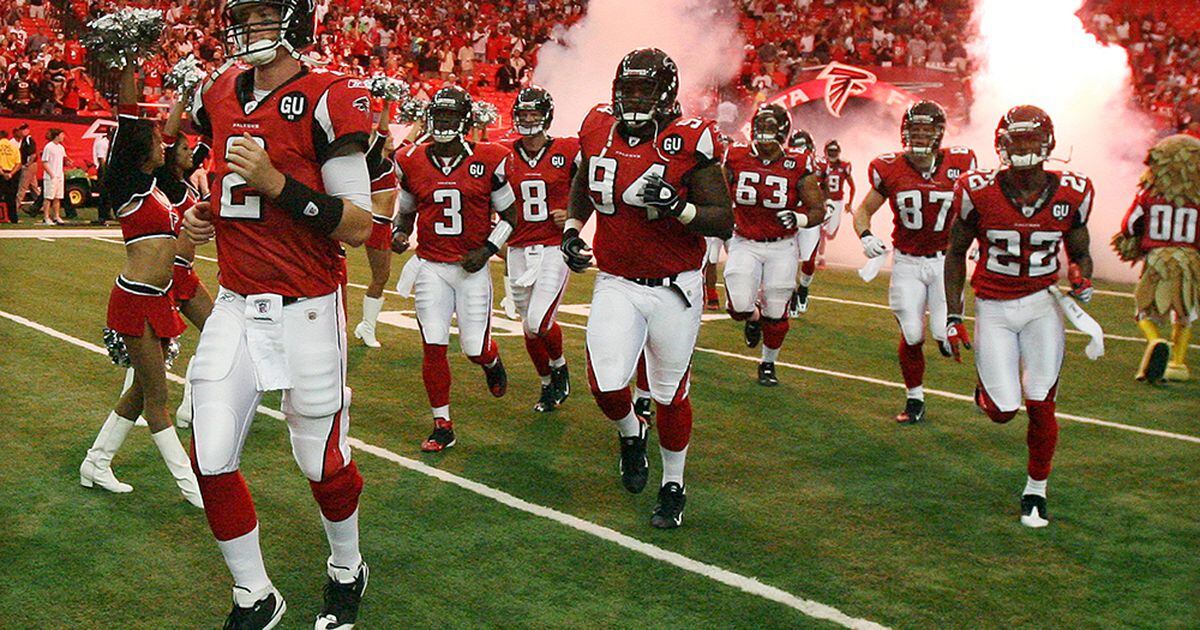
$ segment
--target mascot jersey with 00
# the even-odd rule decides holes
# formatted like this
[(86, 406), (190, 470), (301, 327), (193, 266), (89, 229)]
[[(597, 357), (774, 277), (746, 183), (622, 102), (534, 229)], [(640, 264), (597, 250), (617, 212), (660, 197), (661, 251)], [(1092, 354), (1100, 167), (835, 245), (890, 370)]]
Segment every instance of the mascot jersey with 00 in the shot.
[(361, 80), (330, 72), (305, 69), (257, 102), (254, 96), (252, 70), (236, 66), (218, 76), (200, 98), (193, 117), (212, 150), (213, 217), (216, 231), (221, 285), (240, 294), (271, 293), (295, 297), (311, 297), (329, 294), (337, 290), (342, 265), (337, 241), (297, 222), (286, 212), (248, 187), (241, 177), (230, 171), (224, 156), (234, 140), (248, 134), (267, 150), (273, 164), (283, 173), (317, 191), (325, 191), (320, 166), (348, 146), (365, 153), (371, 127), (370, 98)]
[(680, 197), (686, 199), (685, 176), (694, 169), (710, 163), (718, 156), (715, 123), (697, 118), (677, 119), (664, 125), (656, 137), (645, 141), (629, 140), (615, 129), (617, 122), (609, 105), (599, 105), (590, 112), (582, 124), (580, 134), (580, 168), (586, 169), (590, 198), (598, 214), (593, 245), (597, 266), (601, 271), (627, 278), (663, 278), (701, 267), (706, 249), (704, 238), (674, 219), (648, 220), (640, 194), (648, 175), (656, 173), (678, 190)]
[(729, 146), (724, 155), (724, 165), (733, 180), (735, 232), (745, 238), (758, 241), (782, 239), (794, 235), (797, 228), (784, 228), (777, 220), (776, 213), (782, 210), (793, 210), (801, 206), (800, 191), (800, 182), (813, 168), (812, 156), (806, 152), (785, 152), (783, 156), (772, 162), (767, 162), (750, 146), (741, 143)]
[(508, 241), (509, 247), (525, 247), (533, 245), (558, 245), (562, 239), (562, 230), (550, 219), (550, 211), (556, 209), (566, 209), (570, 185), (579, 151), (579, 140), (574, 137), (551, 138), (538, 154), (526, 155), (516, 139), (503, 142), (513, 153), (508, 165), (509, 180), (516, 196), (516, 212), (517, 222), (514, 232)]
[(963, 174), (976, 168), (976, 158), (972, 150), (962, 147), (942, 148), (937, 157), (936, 167), (931, 174), (920, 173), (902, 153), (883, 154), (870, 163), (869, 172), (872, 187), (881, 195), (889, 199), (893, 212), (893, 246), (901, 253), (917, 256), (926, 256), (945, 251), (948, 245), (951, 220), (950, 212), (955, 181)]
[(1198, 217), (1200, 209), (1194, 207), (1176, 206), (1164, 197), (1141, 187), (1122, 223), (1122, 232), (1133, 235), (1139, 222), (1145, 222), (1145, 227), (1141, 229), (1140, 248), (1145, 251), (1163, 247), (1190, 247), (1200, 249), (1200, 237), (1198, 237)]
[(507, 180), (506, 169), (512, 155), (507, 148), (498, 143), (481, 143), (470, 146), (470, 154), (446, 171), (431, 153), (433, 142), (428, 142), (406, 148), (395, 155), (401, 188), (414, 197), (417, 216), (417, 255), (423, 259), (435, 262), (456, 263), (469, 252), (483, 246), (492, 228), (491, 214), (494, 208), (501, 210), (513, 202), (513, 191)]
[(1048, 193), (1040, 204), (1023, 208), (1017, 207), (1003, 191), (994, 171), (973, 171), (961, 177), (955, 186), (954, 209), (958, 219), (975, 225), (980, 254), (971, 281), (976, 296), (983, 299), (1009, 300), (1028, 296), (1057, 282), (1059, 267), (1058, 252), (1065, 235), (1075, 227), (1086, 225), (1092, 205), (1093, 186), (1089, 178), (1079, 173), (1047, 171), (1052, 181)]
[(836, 164), (822, 158), (816, 161), (816, 169), (824, 182), (824, 187), (827, 197), (831, 201), (841, 201), (845, 195), (846, 182), (851, 177), (851, 164), (843, 160), (839, 160)]

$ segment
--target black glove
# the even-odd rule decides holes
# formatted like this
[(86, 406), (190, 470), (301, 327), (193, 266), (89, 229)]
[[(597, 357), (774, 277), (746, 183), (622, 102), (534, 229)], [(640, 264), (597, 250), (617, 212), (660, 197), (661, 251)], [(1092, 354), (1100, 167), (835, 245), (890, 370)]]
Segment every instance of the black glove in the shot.
[(582, 273), (589, 267), (592, 257), (591, 250), (581, 237), (578, 228), (568, 228), (563, 234), (561, 249), (566, 265), (573, 271), (577, 273)]
[(646, 183), (641, 191), (641, 200), (647, 207), (647, 216), (650, 221), (665, 217), (679, 217), (687, 204), (679, 195), (677, 189), (657, 174), (651, 174), (646, 177)]

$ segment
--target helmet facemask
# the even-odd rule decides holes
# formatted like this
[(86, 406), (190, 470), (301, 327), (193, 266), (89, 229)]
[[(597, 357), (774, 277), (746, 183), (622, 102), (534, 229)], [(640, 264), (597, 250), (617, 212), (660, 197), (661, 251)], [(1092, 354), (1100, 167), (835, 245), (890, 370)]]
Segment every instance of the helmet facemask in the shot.
[(514, 107), (513, 126), (516, 132), (523, 137), (529, 137), (536, 136), (546, 131), (549, 122), (546, 113), (532, 107), (523, 107), (519, 105)]
[(614, 83), (613, 105), (615, 114), (619, 120), (630, 128), (639, 128), (657, 118), (664, 111), (660, 102), (662, 92), (658, 83), (647, 74), (647, 76), (627, 76), (617, 79)]
[(467, 117), (457, 110), (452, 108), (431, 106), (427, 118), (428, 133), (436, 143), (446, 143), (465, 137), (467, 130)]
[(932, 117), (918, 114), (907, 120), (902, 130), (902, 139), (905, 151), (916, 156), (930, 156), (939, 150), (944, 133), (944, 126), (936, 123)]
[[(286, 20), (284, 14), (292, 9), (277, 1), (266, 1), (262, 2), (230, 2), (224, 10), (224, 17), (227, 27), (222, 31), (229, 51), (228, 58), (236, 58), (254, 66), (266, 65), (275, 59), (278, 53), (278, 48), (282, 45)], [(275, 12), (275, 19), (260, 19), (264, 8)], [(253, 21), (247, 21), (255, 17), (260, 18)]]
[(752, 137), (754, 144), (763, 145), (775, 144), (781, 146), (784, 144), (786, 137), (779, 120), (774, 116), (769, 114), (763, 114), (755, 117), (752, 123)]
[(1048, 158), (1053, 147), (1053, 136), (1037, 122), (1013, 122), (1000, 132), (997, 139), (997, 149), (1003, 164), (1019, 169), (1033, 167), (1042, 163)]

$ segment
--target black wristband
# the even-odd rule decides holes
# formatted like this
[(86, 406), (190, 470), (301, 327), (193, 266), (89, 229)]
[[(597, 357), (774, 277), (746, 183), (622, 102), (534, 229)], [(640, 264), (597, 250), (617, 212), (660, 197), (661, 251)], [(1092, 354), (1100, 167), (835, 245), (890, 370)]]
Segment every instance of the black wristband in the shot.
[(495, 244), (489, 241), (485, 241), (484, 246), (488, 249), (490, 254), (493, 255), (497, 254), (501, 250)]
[(947, 324), (962, 324), (964, 320), (962, 314), (947, 314)]
[(872, 235), (869, 229), (865, 230), (859, 234), (860, 239), (864, 238), (868, 236)]
[(577, 228), (569, 228), (564, 231), (563, 236), (563, 243), (572, 238), (578, 237), (581, 234)]
[(341, 200), (328, 194), (318, 192), (285, 174), (285, 184), (279, 196), (275, 199), (275, 203), (295, 219), (322, 234), (329, 235), (338, 227), (343, 214), (343, 205)]

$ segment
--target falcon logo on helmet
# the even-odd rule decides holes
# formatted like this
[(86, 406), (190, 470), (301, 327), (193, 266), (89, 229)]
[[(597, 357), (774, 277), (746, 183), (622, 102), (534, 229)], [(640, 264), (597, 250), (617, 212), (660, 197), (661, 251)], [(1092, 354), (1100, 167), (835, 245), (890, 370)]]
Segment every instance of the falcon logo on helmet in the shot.
[(618, 66), (612, 87), (612, 103), (614, 116), (627, 128), (638, 128), (652, 121), (663, 121), (679, 110), (676, 101), (679, 83), (677, 65), (665, 52), (655, 48), (641, 48), (628, 53)]
[[(224, 24), (221, 34), (227, 45), (227, 58), (240, 60), (254, 66), (264, 65), (274, 60), (280, 47), (298, 59), (303, 51), (314, 43), (316, 26), (314, 0), (227, 0), (222, 13)], [(261, 19), (262, 12), (256, 9), (269, 9), (277, 16), (273, 19)]]
[(1010, 109), (999, 121), (995, 134), (995, 147), (1003, 165), (1019, 168), (1026, 168), (1038, 165), (1048, 159), (1056, 144), (1053, 125), (1049, 115), (1043, 110), (1033, 105), (1022, 105)]
[(426, 109), (426, 130), (435, 142), (442, 143), (464, 138), (470, 129), (472, 118), (472, 103), (470, 95), (461, 87), (450, 85), (438, 90)]
[(933, 101), (923, 100), (911, 105), (906, 111), (902, 120), (901, 131), (902, 142), (906, 151), (914, 155), (922, 156), (934, 154), (939, 150), (944, 136), (946, 123), (946, 114), (940, 105)]
[(763, 144), (776, 143), (782, 146), (787, 142), (791, 128), (791, 121), (790, 116), (786, 108), (778, 104), (772, 103), (760, 106), (753, 116), (751, 123), (751, 132), (753, 141), (757, 144)]
[(788, 143), (790, 148), (806, 152), (811, 152), (814, 148), (815, 142), (812, 136), (805, 130), (801, 129), (796, 131), (790, 138)]
[(549, 92), (539, 86), (531, 86), (523, 89), (519, 92), (512, 108), (512, 118), (514, 128), (520, 136), (535, 136), (548, 130), (553, 120), (554, 108), (553, 100)]

